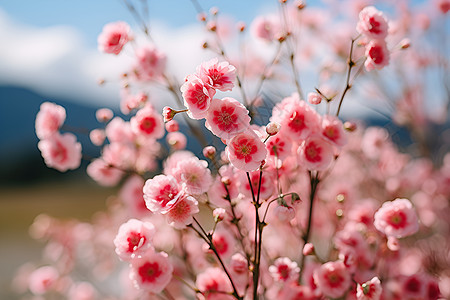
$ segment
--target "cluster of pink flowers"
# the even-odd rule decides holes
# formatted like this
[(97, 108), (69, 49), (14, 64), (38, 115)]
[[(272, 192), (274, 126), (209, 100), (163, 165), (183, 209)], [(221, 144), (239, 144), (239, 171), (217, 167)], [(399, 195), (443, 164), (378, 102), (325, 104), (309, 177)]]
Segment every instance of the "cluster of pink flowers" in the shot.
[[(363, 67), (368, 71), (378, 70), (388, 65), (391, 57), (386, 45), (388, 22), (384, 14), (373, 7), (358, 7), (359, 21), (353, 21), (353, 32), (361, 33), (360, 44), (348, 36), (350, 55), (338, 41), (331, 41), (332, 49), (345, 63), (321, 69), (320, 81), (330, 78), (335, 73), (348, 74), (342, 92), (323, 84), (305, 97), (298, 76), (298, 59), (310, 60), (314, 49), (306, 48), (300, 53), (293, 51), (299, 27), (313, 38), (326, 28), (328, 17), (324, 12), (307, 7), (302, 1), (280, 1), (281, 18), (272, 15), (257, 17), (250, 27), (251, 33), (268, 45), (279, 45), (274, 58), (260, 69), (254, 57), (240, 61), (227, 55), (220, 41), (226, 38), (218, 9), (200, 15), (199, 19), (216, 39), (203, 45), (222, 55), (202, 63), (178, 86), (166, 72), (166, 56), (154, 45), (135, 48), (136, 62), (121, 79), (125, 81), (120, 110), (131, 118), (127, 121), (105, 108), (97, 110), (96, 117), (101, 125), (88, 134), (93, 144), (101, 147), (101, 155), (91, 160), (87, 168), (88, 175), (102, 186), (121, 186), (117, 196), (109, 200), (107, 210), (98, 214), (90, 224), (74, 220), (63, 222), (44, 215), (39, 216), (30, 230), (34, 237), (48, 241), (44, 255), (49, 263), (45, 266), (23, 266), (14, 284), (36, 295), (64, 295), (72, 299), (287, 299), (346, 299), (369, 300), (392, 299), (438, 299), (449, 297), (448, 249), (450, 154), (445, 154), (442, 165), (433, 167), (431, 159), (402, 153), (384, 128), (362, 126), (358, 123), (341, 121), (341, 104)], [(71, 133), (58, 133), (65, 120), (65, 109), (54, 104), (44, 102), (36, 119), (36, 133), (41, 140), (38, 146), (47, 165), (62, 171), (79, 167), (82, 148)], [(99, 38), (99, 48), (106, 53), (119, 54), (126, 43), (132, 39), (129, 26), (120, 22), (107, 25)], [(161, 113), (144, 90), (134, 90), (136, 81), (165, 86), (184, 109), (163, 108)], [(296, 92), (282, 95), (270, 109), (262, 106), (265, 102), (262, 91), (268, 81), (287, 78), (294, 79)], [(196, 138), (203, 147), (203, 158), (186, 149), (187, 140)], [(188, 136), (180, 132), (181, 122), (174, 118), (184, 113), (192, 132)], [(244, 78), (256, 80), (257, 96), (249, 95)], [(88, 283), (77, 275), (85, 268), (97, 284)], [(241, 89), (241, 99), (216, 95)], [(263, 116), (262, 110), (270, 113), (258, 126), (253, 115)], [(243, 34), (247, 27), (240, 22), (237, 26), (238, 34)], [(207, 140), (202, 136), (201, 123), (206, 129)], [(107, 279), (121, 291), (115, 293)], [(282, 69), (283, 57), (289, 68)], [(293, 71), (288, 78), (285, 69)]]
[(369, 6), (362, 10), (359, 15), (359, 21), (357, 25), (357, 31), (367, 39), (365, 47), (365, 53), (366, 59), (364, 64), (367, 71), (370, 71), (375, 69), (379, 70), (389, 64), (390, 54), (385, 40), (388, 34), (388, 22), (383, 13), (379, 11), (373, 6)]

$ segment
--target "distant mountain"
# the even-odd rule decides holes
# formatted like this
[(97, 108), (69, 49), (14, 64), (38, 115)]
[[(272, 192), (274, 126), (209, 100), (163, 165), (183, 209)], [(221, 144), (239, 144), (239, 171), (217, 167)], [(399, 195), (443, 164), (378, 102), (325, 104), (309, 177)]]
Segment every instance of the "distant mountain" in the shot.
[[(85, 176), (85, 168), (88, 162), (83, 162), (82, 168), (62, 174), (58, 171), (46, 167), (37, 147), (38, 139), (35, 134), (34, 124), (36, 115), (42, 102), (50, 101), (66, 107), (67, 117), (65, 124), (73, 128), (83, 129), (85, 133), (76, 133), (83, 147), (83, 153), (89, 157), (96, 157), (100, 154), (98, 148), (92, 145), (86, 133), (88, 129), (99, 127), (99, 123), (95, 120), (95, 112), (99, 107), (82, 104), (74, 99), (50, 99), (24, 88), (8, 86), (0, 86), (0, 184), (12, 184), (36, 181), (48, 178), (63, 180), (68, 180), (74, 176)], [(385, 127), (391, 134), (393, 141), (404, 149), (408, 148), (412, 141), (407, 131), (384, 119), (371, 118), (363, 121), (368, 125)], [(188, 138), (187, 148), (202, 158), (201, 145), (193, 138)], [(202, 126), (209, 143), (223, 150), (224, 145), (217, 139), (213, 138), (211, 134)], [(449, 128), (448, 124), (438, 128), (434, 131), (437, 137), (441, 136), (445, 129)], [(180, 132), (190, 132), (186, 126), (181, 126)], [(261, 115), (267, 115), (272, 109), (268, 108)], [(442, 152), (448, 151), (448, 147)], [(123, 117), (120, 113), (116, 114)], [(267, 121), (261, 120), (263, 123)]]

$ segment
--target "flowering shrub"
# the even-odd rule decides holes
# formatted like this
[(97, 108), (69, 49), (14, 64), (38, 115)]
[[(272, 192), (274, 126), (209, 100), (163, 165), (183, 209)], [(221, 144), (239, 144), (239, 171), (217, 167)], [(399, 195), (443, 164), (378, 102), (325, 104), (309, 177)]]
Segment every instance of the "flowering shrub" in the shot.
[[(404, 4), (384, 12), (372, 6), (361, 6), (363, 1), (352, 1), (347, 17), (334, 20), (327, 10), (308, 6), (302, 1), (280, 1), (280, 14), (258, 16), (251, 25), (251, 32), (246, 35), (246, 25), (238, 22), (236, 33), (274, 51), (272, 59), (258, 59), (256, 49), (249, 57), (229, 54), (223, 30), (233, 30), (220, 19), (218, 9), (211, 9), (209, 14), (199, 10), (199, 18), (209, 36), (203, 47), (217, 56), (202, 63), (180, 83), (167, 70), (169, 59), (154, 41), (149, 45), (139, 45), (129, 25), (119, 22), (106, 25), (99, 37), (99, 50), (117, 56), (133, 43), (135, 62), (123, 77), (126, 82), (120, 107), (129, 120), (116, 116), (107, 108), (97, 111), (97, 119), (105, 126), (91, 130), (92, 143), (102, 148), (100, 157), (92, 159), (86, 173), (101, 186), (122, 185), (118, 196), (101, 215), (90, 223), (66, 222), (41, 215), (31, 227), (35, 236), (49, 241), (46, 248), (47, 264), (33, 270), (23, 269), (18, 276), (32, 294), (45, 296), (62, 295), (71, 299), (437, 299), (450, 296), (449, 219), (450, 154), (445, 154), (446, 147), (429, 147), (426, 129), (434, 122), (425, 111), (423, 91), (416, 85), (422, 69), (449, 65), (444, 53), (435, 52), (436, 59), (422, 55), (405, 36), (418, 43), (433, 22), (428, 16), (410, 11)], [(58, 104), (44, 103), (36, 118), (36, 133), (41, 140), (38, 146), (47, 165), (62, 172), (79, 167), (81, 160), (81, 147), (72, 133), (63, 133), (66, 111)], [(397, 99), (388, 104), (394, 111), (379, 111), (391, 115), (397, 124), (407, 127), (417, 142), (410, 147), (417, 152), (405, 153), (392, 141), (387, 130), (342, 120), (343, 103), (351, 91), (361, 98)], [(178, 108), (160, 105), (139, 87), (163, 85), (172, 95)], [(303, 80), (308, 60), (317, 68), (318, 79), (305, 98)], [(436, 20), (444, 20), (448, 11), (449, 1), (440, 0), (427, 5)], [(185, 149), (187, 140), (196, 139), (204, 151), (198, 156)], [(402, 91), (396, 94), (396, 69), (401, 76)], [(139, 14), (138, 6), (125, 1), (132, 12)], [(378, 71), (393, 77), (385, 84)], [(189, 129), (180, 133), (180, 124), (186, 124)], [(148, 27), (143, 23), (144, 34), (150, 36)], [(417, 69), (417, 74), (411, 74), (411, 66)], [(163, 152), (162, 169), (158, 168)]]

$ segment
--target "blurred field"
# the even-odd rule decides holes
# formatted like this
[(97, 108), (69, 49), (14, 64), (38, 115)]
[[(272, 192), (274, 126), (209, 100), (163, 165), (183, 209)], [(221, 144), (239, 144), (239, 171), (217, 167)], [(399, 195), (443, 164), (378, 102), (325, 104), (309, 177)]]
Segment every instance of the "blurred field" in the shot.
[(28, 229), (36, 216), (42, 213), (61, 218), (75, 218), (88, 221), (94, 212), (105, 209), (105, 201), (108, 196), (116, 192), (112, 189), (101, 188), (86, 179), (74, 181), (59, 181), (8, 187), (0, 186), (0, 299), (18, 299), (10, 291), (11, 280), (17, 268), (27, 261), (39, 261), (43, 244), (30, 238), (28, 234)]

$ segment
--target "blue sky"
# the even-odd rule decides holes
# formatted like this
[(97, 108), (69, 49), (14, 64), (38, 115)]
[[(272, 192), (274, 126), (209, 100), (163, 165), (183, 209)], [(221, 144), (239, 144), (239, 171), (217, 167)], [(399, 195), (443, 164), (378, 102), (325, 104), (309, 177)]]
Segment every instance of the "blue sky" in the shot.
[[(64, 24), (76, 28), (85, 35), (87, 44), (95, 47), (97, 36), (105, 23), (122, 20), (135, 24), (133, 17), (127, 10), (122, 0), (54, 0), (11, 0), (2, 2), (0, 6), (9, 16), (18, 22), (38, 27), (47, 27)], [(150, 20), (156, 20), (172, 27), (180, 27), (189, 24), (196, 23), (196, 12), (191, 0), (173, 0), (157, 1), (149, 0), (149, 14)], [(219, 7), (223, 13), (234, 16), (238, 20), (249, 22), (263, 9), (267, 10), (271, 7), (276, 7), (276, 0), (225, 0), (199, 0), (200, 5), (206, 10), (214, 6)], [(140, 1), (132, 1), (138, 3)]]

